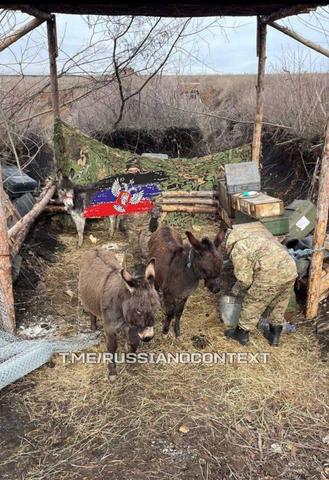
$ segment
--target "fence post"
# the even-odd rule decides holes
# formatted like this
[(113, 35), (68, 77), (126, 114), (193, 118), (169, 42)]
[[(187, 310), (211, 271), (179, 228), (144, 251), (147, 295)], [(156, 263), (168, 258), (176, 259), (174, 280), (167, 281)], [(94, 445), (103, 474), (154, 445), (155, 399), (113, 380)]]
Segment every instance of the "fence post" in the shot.
[(0, 163), (0, 290), (0, 314), (1, 316), (0, 325), (5, 331), (14, 332), (16, 327), (15, 318), (14, 302), (12, 280), (11, 263), (9, 245), (8, 240), (7, 223), (4, 204), (4, 196), (2, 178), (2, 168)]
[(256, 110), (252, 146), (252, 161), (256, 162), (259, 167), (260, 163), (261, 153), (261, 139), (262, 127), (264, 104), (264, 81), (265, 73), (266, 51), (266, 39), (267, 25), (261, 22), (259, 17), (257, 17), (257, 44), (258, 66), (256, 93)]
[(329, 197), (329, 118), (327, 122), (324, 143), (318, 194), (316, 220), (313, 238), (313, 251), (309, 275), (308, 291), (306, 315), (306, 319), (312, 319), (316, 316), (318, 312), (320, 293), (320, 287), (322, 271), (324, 251), (324, 245), (328, 221)]

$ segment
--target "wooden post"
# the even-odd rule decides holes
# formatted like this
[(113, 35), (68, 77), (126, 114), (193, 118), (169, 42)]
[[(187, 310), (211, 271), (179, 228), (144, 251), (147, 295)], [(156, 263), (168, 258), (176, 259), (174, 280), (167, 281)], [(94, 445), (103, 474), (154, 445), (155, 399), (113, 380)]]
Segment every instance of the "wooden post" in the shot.
[(264, 79), (265, 73), (266, 51), (266, 24), (262, 23), (258, 16), (257, 21), (257, 44), (258, 66), (257, 84), (256, 91), (257, 95), (256, 100), (256, 113), (254, 127), (252, 147), (252, 161), (256, 162), (259, 166), (260, 162), (261, 152), (261, 139), (263, 115), (264, 103)]
[(32, 20), (12, 34), (5, 38), (1, 39), (0, 40), (0, 52), (1, 52), (21, 38), (28, 33), (40, 25), (45, 21), (44, 19), (36, 18)]
[(52, 101), (54, 116), (54, 120), (56, 120), (60, 117), (59, 98), (58, 81), (57, 72), (57, 68), (56, 59), (58, 55), (57, 39), (56, 26), (56, 19), (54, 15), (52, 15), (50, 20), (47, 20), (48, 51), (49, 52), (50, 74), (51, 85), (52, 97)]
[(306, 319), (312, 319), (317, 316), (320, 296), (320, 282), (321, 278), (324, 252), (324, 245), (326, 236), (326, 232), (328, 220), (329, 196), (329, 120), (328, 118), (326, 129), (322, 159), (321, 172), (319, 182), (319, 187), (317, 203), (316, 223), (313, 238), (313, 251), (309, 275), (308, 292), (306, 315)]
[(2, 181), (1, 164), (0, 165), (0, 328), (11, 333), (15, 331), (15, 316), (13, 292), (12, 284), (11, 263), (9, 248), (6, 218), (4, 204), (4, 194)]

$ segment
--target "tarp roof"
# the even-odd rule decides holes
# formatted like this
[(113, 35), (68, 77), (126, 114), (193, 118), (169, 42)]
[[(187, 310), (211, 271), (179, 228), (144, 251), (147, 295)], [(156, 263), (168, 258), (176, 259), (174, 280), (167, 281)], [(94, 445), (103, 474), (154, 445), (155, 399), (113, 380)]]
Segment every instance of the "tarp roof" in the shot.
[[(315, 8), (321, 5), (326, 5), (328, 1), (311, 4), (305, 1), (293, 2), (294, 1), (269, 2), (261, 1), (243, 2), (200, 0), (180, 0), (161, 2), (154, 0), (124, 0), (100, 1), (96, 0), (87, 2), (74, 0), (69, 2), (44, 2), (31, 0), (27, 6), (37, 8), (43, 12), (74, 14), (124, 15), (166, 16), (171, 17), (208, 16), (250, 16), (257, 15), (266, 16), (281, 10), (287, 10), (287, 15), (294, 13), (301, 13), (306, 10)], [(28, 3), (21, 4), (9, 1), (0, 3), (1, 8), (24, 10)], [(291, 13), (288, 10), (293, 9)]]

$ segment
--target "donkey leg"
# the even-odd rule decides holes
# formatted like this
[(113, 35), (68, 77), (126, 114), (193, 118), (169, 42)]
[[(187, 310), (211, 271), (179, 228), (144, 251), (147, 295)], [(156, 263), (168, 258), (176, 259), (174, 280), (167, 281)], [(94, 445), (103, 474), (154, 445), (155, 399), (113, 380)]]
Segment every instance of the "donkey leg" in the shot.
[(187, 298), (185, 298), (177, 302), (175, 310), (175, 317), (174, 330), (176, 338), (180, 336), (180, 321), (187, 299)]
[(71, 215), (74, 222), (75, 223), (78, 235), (78, 246), (81, 247), (83, 242), (83, 237), (86, 219), (81, 214), (73, 212)]
[(164, 299), (164, 303), (165, 317), (163, 323), (162, 331), (163, 335), (167, 335), (169, 331), (171, 322), (175, 314), (175, 300), (173, 296), (172, 295), (164, 294), (163, 301)]
[(112, 239), (114, 235), (115, 231), (117, 228), (117, 216), (113, 216), (113, 215), (109, 217), (110, 226), (109, 229), (109, 238)]
[(97, 320), (96, 316), (90, 313), (90, 325), (91, 331), (96, 331), (97, 329)]
[(117, 373), (116, 366), (114, 358), (114, 354), (116, 353), (117, 347), (117, 334), (112, 332), (110, 333), (106, 333), (106, 344), (108, 352), (112, 354), (113, 356), (111, 360), (108, 364), (108, 377), (111, 382), (115, 381), (116, 379)]

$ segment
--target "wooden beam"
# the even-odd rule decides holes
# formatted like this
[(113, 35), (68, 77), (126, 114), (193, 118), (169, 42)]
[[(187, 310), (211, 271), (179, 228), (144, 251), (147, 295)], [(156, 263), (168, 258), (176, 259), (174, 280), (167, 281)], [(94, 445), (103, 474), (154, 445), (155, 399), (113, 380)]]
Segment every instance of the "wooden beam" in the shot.
[(12, 242), (11, 255), (14, 256), (18, 253), (24, 241), (29, 230), (38, 216), (39, 216), (48, 204), (50, 200), (54, 194), (56, 189), (55, 185), (50, 181), (45, 187), (41, 193), (37, 201), (31, 210), (8, 231), (8, 236)]
[(3, 189), (1, 167), (0, 163), (0, 328), (9, 332), (14, 332), (16, 327), (15, 320), (14, 300), (12, 282), (11, 263), (8, 239), (7, 225), (5, 213), (4, 201), (5, 197)]
[(40, 10), (37, 8), (29, 5), (25, 5), (25, 4), (21, 6), (21, 10), (26, 13), (35, 17), (38, 18), (45, 20), (50, 20), (51, 18), (51, 14)]
[(317, 203), (317, 210), (315, 228), (313, 238), (313, 251), (309, 275), (308, 294), (307, 301), (306, 318), (311, 319), (315, 318), (318, 312), (320, 294), (322, 270), (326, 236), (326, 232), (328, 220), (329, 200), (329, 120), (328, 118), (326, 129), (322, 159), (321, 170), (319, 182), (319, 187)]
[(40, 25), (46, 20), (43, 20), (45, 19), (35, 18), (29, 22), (12, 34), (7, 37), (0, 39), (0, 52), (1, 52), (21, 38), (28, 33)]
[(217, 208), (219, 204), (217, 200), (209, 198), (202, 198), (180, 197), (173, 197), (167, 198), (169, 197), (165, 198), (161, 198), (156, 202), (160, 205), (179, 205), (183, 204), (196, 205), (194, 206), (201, 205), (208, 205), (217, 206)]
[(324, 55), (329, 58), (329, 50), (324, 48), (317, 44), (309, 40), (292, 30), (275, 22), (270, 22), (267, 24), (292, 38), (306, 46)]
[(213, 190), (209, 191), (191, 191), (175, 190), (177, 191), (172, 190), (168, 190), (161, 193), (161, 197), (165, 198), (170, 197), (181, 197), (202, 198), (213, 198), (218, 197), (218, 192)]
[(294, 5), (294, 6), (278, 9), (277, 11), (270, 13), (272, 14), (262, 16), (261, 19), (262, 22), (267, 23), (275, 21), (285, 17), (304, 13), (308, 13), (311, 11), (316, 10), (316, 7), (312, 6), (311, 7), (307, 7), (307, 5)]
[(198, 206), (178, 205), (161, 205), (159, 206), (162, 212), (176, 212), (197, 213), (203, 213), (218, 214), (218, 208), (211, 206)]
[(54, 15), (52, 15), (50, 20), (47, 21), (48, 50), (49, 54), (50, 75), (52, 98), (53, 111), (54, 115), (54, 120), (56, 120), (60, 117), (59, 96), (58, 82), (57, 71), (57, 66), (56, 59), (58, 55), (57, 39), (56, 24), (56, 20)]
[(257, 44), (258, 66), (258, 70), (256, 92), (256, 110), (252, 146), (252, 161), (256, 162), (259, 166), (261, 155), (261, 139), (262, 127), (264, 104), (264, 81), (265, 73), (266, 51), (266, 24), (260, 22), (259, 16), (258, 18), (257, 25)]

